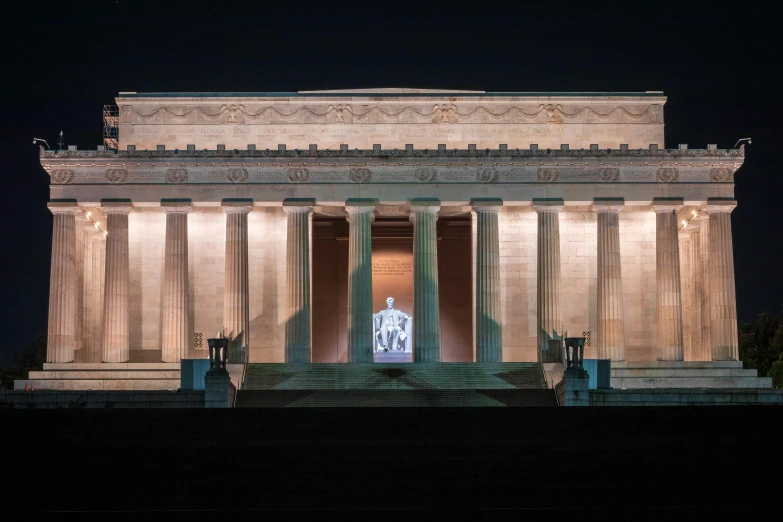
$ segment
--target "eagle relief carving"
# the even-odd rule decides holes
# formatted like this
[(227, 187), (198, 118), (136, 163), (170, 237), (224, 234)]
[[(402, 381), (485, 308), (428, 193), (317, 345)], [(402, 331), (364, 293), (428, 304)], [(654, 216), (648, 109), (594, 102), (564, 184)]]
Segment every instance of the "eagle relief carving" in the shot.
[(555, 105), (549, 104), (540, 104), (539, 107), (539, 112), (543, 110), (546, 112), (546, 123), (559, 123), (559, 116), (558, 112), (561, 113), (563, 112), (563, 107), (559, 104)]
[(331, 115), (331, 120), (335, 123), (351, 123), (352, 119), (351, 106), (348, 104), (338, 104), (336, 105), (329, 105), (327, 109), (327, 114)]
[(440, 104), (433, 107), (434, 113), (432, 120), (433, 123), (457, 123), (457, 107), (453, 104)]
[(228, 110), (228, 123), (244, 123), (244, 118), (242, 121), (238, 121), (237, 115), (240, 110), (244, 112), (245, 110), (245, 105), (233, 104), (228, 106), (224, 105), (221, 107), (220, 112), (223, 112), (224, 110)]

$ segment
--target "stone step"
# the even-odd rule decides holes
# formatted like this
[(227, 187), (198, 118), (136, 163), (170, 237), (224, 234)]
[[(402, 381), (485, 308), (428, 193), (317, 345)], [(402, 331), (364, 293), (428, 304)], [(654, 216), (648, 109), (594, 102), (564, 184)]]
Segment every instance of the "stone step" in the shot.
[(742, 368), (742, 361), (618, 361), (612, 361), (611, 366), (612, 370), (621, 368), (634, 369), (667, 368), (685, 368), (689, 369), (702, 368)]
[(153, 390), (177, 390), (180, 386), (180, 379), (130, 379), (126, 380), (120, 379), (32, 379), (14, 380), (14, 390), (24, 390), (26, 384), (32, 385), (35, 390)]
[(93, 370), (78, 370), (66, 371), (33, 371), (29, 372), (29, 379), (68, 379), (93, 380), (116, 379), (180, 379), (180, 370), (115, 370), (111, 371)]
[(771, 378), (765, 377), (679, 377), (657, 378), (634, 377), (620, 378), (611, 377), (611, 387), (615, 389), (643, 389), (666, 388), (749, 388), (768, 389), (772, 388)]
[(180, 363), (164, 363), (159, 363), (44, 363), (43, 370), (48, 371), (95, 370), (103, 371), (116, 370), (141, 370), (145, 371), (168, 370), (180, 370)]
[(611, 378), (642, 377), (654, 377), (658, 378), (679, 377), (757, 377), (757, 371), (753, 369), (727, 368), (648, 368), (644, 369), (636, 368), (611, 368)]

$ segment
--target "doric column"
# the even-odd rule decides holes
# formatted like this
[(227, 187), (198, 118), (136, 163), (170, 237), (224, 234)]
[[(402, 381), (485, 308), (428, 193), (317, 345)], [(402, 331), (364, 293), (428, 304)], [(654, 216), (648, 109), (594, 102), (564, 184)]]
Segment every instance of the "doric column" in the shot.
[(710, 247), (710, 227), (709, 214), (705, 212), (701, 212), (691, 221), (698, 224), (699, 228), (699, 239), (700, 261), (697, 265), (694, 261), (694, 270), (699, 271), (700, 289), (696, 294), (695, 299), (698, 299), (700, 303), (701, 321), (700, 342), (700, 352), (705, 361), (712, 361), (711, 338), (712, 325), (711, 314), (710, 285), (709, 267)]
[(76, 279), (75, 292), (75, 309), (76, 313), (75, 322), (74, 351), (74, 362), (79, 359), (79, 353), (83, 347), (83, 343), (85, 312), (84, 285), (85, 277), (85, 249), (89, 243), (85, 239), (84, 225), (89, 222), (83, 211), (76, 214), (75, 219), (75, 275)]
[(92, 253), (93, 273), (92, 277), (93, 281), (93, 307), (94, 311), (92, 324), (93, 334), (92, 332), (93, 344), (90, 356), (90, 362), (102, 362), (103, 330), (103, 318), (105, 298), (105, 276), (106, 244), (107, 232), (100, 232), (95, 236)]
[(736, 300), (731, 221), (731, 212), (736, 206), (736, 200), (721, 198), (709, 198), (706, 210), (709, 215), (710, 241), (709, 270), (711, 333), (711, 345), (712, 361), (738, 360), (738, 342)]
[(689, 361), (696, 360), (693, 356), (692, 333), (692, 307), (693, 297), (691, 275), (692, 260), (691, 255), (690, 235), (686, 227), (679, 230), (678, 237), (680, 268), (680, 281), (682, 308), (683, 353), (683, 359)]
[(623, 198), (596, 198), (593, 209), (597, 214), (597, 276), (598, 358), (624, 361), (624, 330), (623, 293), (619, 225), (619, 213), (624, 204)]
[(364, 199), (348, 199), (346, 203), (347, 218), (350, 225), (349, 236), (348, 295), (348, 363), (373, 363), (372, 285), (371, 226), (374, 216), (375, 201)]
[(190, 332), (189, 317), (188, 240), (188, 214), (191, 210), (192, 206), (190, 201), (161, 200), (161, 205), (166, 215), (162, 316), (162, 362), (179, 362), (187, 356)]
[(287, 314), (285, 337), (285, 361), (291, 363), (310, 363), (312, 358), (311, 321), (311, 272), (310, 249), (310, 220), (315, 202), (313, 199), (285, 199), (282, 206), (287, 215), (287, 249), (286, 272)]
[(657, 293), (657, 338), (658, 360), (669, 361), (683, 361), (682, 308), (680, 281), (680, 270), (677, 211), (684, 201), (680, 198), (655, 198), (652, 207), (656, 214), (656, 271)]
[(440, 203), (439, 199), (412, 199), (410, 218), (414, 225), (414, 298), (413, 349), (415, 362), (440, 362), (439, 288), (438, 283), (437, 236), (436, 225)]
[(561, 309), (561, 275), (559, 221), (559, 214), (563, 207), (564, 203), (562, 199), (534, 199), (534, 208), (538, 215), (537, 272), (537, 315), (538, 349), (540, 362), (562, 362), (562, 349), (559, 343), (551, 343), (550, 341), (562, 339), (564, 325), (562, 324)]
[(222, 208), (226, 215), (225, 281), (224, 288), (224, 311), (223, 318), (224, 334), (233, 340), (229, 347), (228, 362), (235, 363), (244, 363), (248, 361), (249, 329), (248, 216), (253, 204), (252, 199), (223, 199)]
[(476, 216), (476, 272), (475, 276), (476, 294), (476, 319), (475, 324), (476, 362), (503, 362), (500, 293), (498, 213), (502, 210), (503, 203), (501, 199), (491, 199), (472, 199), (471, 204)]
[(691, 347), (692, 361), (707, 361), (711, 360), (709, 349), (702, 341), (702, 300), (704, 282), (703, 275), (703, 265), (700, 234), (701, 230), (700, 221), (692, 218), (687, 228), (690, 238), (690, 253), (691, 269), (690, 273), (691, 299)]
[(53, 215), (52, 254), (50, 280), (49, 313), (47, 345), (47, 362), (52, 363), (72, 362), (74, 358), (76, 311), (76, 239), (75, 216), (78, 210), (75, 202), (53, 202), (47, 204)]
[(129, 358), (129, 256), (128, 227), (129, 217), (132, 207), (130, 200), (122, 201), (104, 202), (102, 206), (107, 222), (104, 299), (103, 322), (103, 343), (102, 358), (103, 362), (127, 362)]
[(95, 263), (96, 252), (103, 247), (103, 234), (91, 221), (87, 220), (81, 224), (81, 232), (83, 236), (83, 257), (82, 261), (83, 273), (82, 299), (83, 303), (82, 310), (83, 314), (82, 321), (82, 341), (81, 348), (75, 353), (74, 362), (100, 362), (101, 356), (102, 337), (96, 334), (95, 326), (101, 323), (103, 310), (100, 305), (101, 301), (96, 299), (96, 294), (103, 289), (99, 286), (96, 286), (95, 282), (98, 275), (102, 278), (102, 265)]

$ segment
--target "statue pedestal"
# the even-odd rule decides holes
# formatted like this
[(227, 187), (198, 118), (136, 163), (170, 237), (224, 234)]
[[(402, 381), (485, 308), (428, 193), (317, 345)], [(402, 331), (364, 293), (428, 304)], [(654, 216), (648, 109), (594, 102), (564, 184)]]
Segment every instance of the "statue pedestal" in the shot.
[(581, 367), (574, 366), (566, 369), (564, 373), (565, 389), (565, 397), (564, 406), (589, 406), (589, 377), (587, 372)]
[(413, 356), (412, 352), (394, 351), (385, 352), (381, 351), (374, 353), (374, 362), (381, 363), (409, 363), (413, 362)]
[(236, 389), (231, 382), (228, 372), (222, 369), (208, 371), (205, 376), (205, 408), (229, 408), (233, 406)]

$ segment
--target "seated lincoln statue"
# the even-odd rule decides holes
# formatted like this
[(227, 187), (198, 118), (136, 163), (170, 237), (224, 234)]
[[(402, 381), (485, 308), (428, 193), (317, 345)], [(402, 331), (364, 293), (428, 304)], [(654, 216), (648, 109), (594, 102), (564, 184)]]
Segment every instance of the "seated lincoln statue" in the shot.
[(408, 315), (394, 308), (394, 297), (388, 297), (386, 301), (388, 308), (373, 315), (373, 330), (375, 338), (375, 351), (382, 351), (386, 352), (390, 350), (409, 352), (411, 351), (412, 318)]

